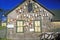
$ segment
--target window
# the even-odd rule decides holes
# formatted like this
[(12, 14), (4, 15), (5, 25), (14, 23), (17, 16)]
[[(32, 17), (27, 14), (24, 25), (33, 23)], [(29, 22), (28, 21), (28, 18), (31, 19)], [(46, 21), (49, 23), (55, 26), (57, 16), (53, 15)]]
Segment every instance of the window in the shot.
[(8, 17), (7, 22), (10, 22), (11, 19), (9, 18)]
[(17, 32), (23, 32), (23, 21), (17, 21)]
[(41, 32), (40, 23), (40, 21), (36, 21), (34, 22), (35, 28), (35, 32)]
[(2, 26), (6, 27), (6, 23), (4, 22), (3, 24), (2, 22)]
[(32, 5), (32, 3), (29, 3), (28, 6), (28, 12), (31, 12), (33, 10)]

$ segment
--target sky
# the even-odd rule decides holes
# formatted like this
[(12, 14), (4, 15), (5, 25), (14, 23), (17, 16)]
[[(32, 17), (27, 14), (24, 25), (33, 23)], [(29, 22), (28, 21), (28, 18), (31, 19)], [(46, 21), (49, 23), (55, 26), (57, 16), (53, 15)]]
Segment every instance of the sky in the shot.
[[(5, 11), (11, 10), (12, 9), (20, 3), (21, 3), (25, 0), (0, 0), (0, 9), (3, 9), (4, 11), (4, 12), (0, 12), (0, 19), (5, 20), (7, 18), (3, 16), (3, 15)], [(60, 0), (36, 0), (36, 1), (46, 7), (47, 9), (52, 10), (60, 10)]]
[(36, 0), (40, 3), (44, 5), (43, 6), (47, 7), (49, 9), (53, 10), (58, 9), (56, 10), (60, 9), (60, 0)]

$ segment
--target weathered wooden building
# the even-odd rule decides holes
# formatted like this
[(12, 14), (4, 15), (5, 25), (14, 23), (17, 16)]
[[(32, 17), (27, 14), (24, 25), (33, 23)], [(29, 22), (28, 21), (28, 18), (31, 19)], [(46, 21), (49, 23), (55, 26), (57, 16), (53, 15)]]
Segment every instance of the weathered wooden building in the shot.
[(52, 28), (51, 21), (54, 15), (51, 11), (47, 10), (45, 7), (33, 0), (26, 0), (21, 4), (20, 4), (12, 10), (10, 11), (6, 14), (7, 16), (7, 38), (19, 40), (19, 39), (24, 40), (39, 40), (39, 37), (37, 36), (39, 36), (41, 32), (47, 32), (52, 31), (51, 28)]

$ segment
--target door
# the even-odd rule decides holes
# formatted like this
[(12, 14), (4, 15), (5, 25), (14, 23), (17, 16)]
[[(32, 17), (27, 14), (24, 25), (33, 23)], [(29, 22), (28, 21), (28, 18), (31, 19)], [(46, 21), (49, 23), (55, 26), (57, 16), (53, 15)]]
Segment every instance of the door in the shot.
[(17, 21), (17, 33), (22, 33), (23, 35), (21, 36), (25, 36), (22, 38), (25, 40), (38, 40), (35, 34), (36, 33), (37, 34), (41, 32), (41, 28), (40, 21), (36, 20), (38, 21), (23, 21), (19, 20), (21, 21)]

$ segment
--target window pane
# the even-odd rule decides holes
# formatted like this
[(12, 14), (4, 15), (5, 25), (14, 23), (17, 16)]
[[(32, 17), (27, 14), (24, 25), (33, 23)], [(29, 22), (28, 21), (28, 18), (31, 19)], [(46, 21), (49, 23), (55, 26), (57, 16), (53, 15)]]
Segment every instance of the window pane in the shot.
[(38, 25), (40, 28), (40, 21), (38, 21)]
[(41, 32), (41, 28), (39, 27), (37, 28), (38, 32)]
[(35, 28), (35, 32), (37, 32), (38, 31), (36, 26)]
[(23, 27), (17, 27), (17, 32), (23, 32)]

